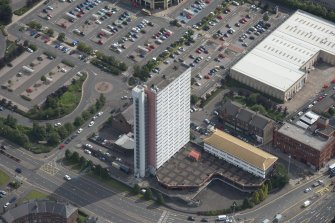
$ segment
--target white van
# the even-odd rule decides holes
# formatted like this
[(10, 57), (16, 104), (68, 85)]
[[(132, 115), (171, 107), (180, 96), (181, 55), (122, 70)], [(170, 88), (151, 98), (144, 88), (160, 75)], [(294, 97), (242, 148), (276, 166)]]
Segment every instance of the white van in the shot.
[(29, 53), (33, 53), (33, 50), (29, 48), (27, 48), (27, 50)]
[(47, 6), (47, 9), (52, 10), (53, 10), (53, 7), (49, 6)]
[[(210, 124), (210, 121), (208, 119), (204, 119), (204, 121), (206, 124)], [(227, 216), (225, 215), (220, 215), (219, 217), (218, 215), (218, 220), (220, 216), (222, 217), (223, 216)]]
[[(220, 215), (217, 217), (217, 221), (227, 221), (228, 219), (227, 215)], [(206, 120), (206, 119), (205, 118), (205, 120)]]

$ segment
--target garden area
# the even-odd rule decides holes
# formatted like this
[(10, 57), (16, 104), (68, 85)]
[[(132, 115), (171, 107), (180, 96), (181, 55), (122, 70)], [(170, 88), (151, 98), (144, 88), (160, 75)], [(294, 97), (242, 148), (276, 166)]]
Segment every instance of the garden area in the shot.
[(26, 115), (28, 118), (36, 120), (43, 120), (47, 119), (47, 120), (59, 118), (64, 116), (72, 112), (78, 105), (81, 99), (82, 89), (83, 84), (86, 79), (87, 75), (83, 74), (84, 75), (77, 80), (73, 79), (71, 84), (67, 86), (64, 86), (60, 88), (55, 92), (46, 97), (46, 101), (40, 106), (36, 106), (29, 111)]
[(228, 75), (227, 78), (221, 82), (225, 87), (230, 89), (230, 92), (224, 97), (224, 101), (228, 100), (232, 100), (237, 102), (250, 108), (250, 109), (270, 118), (276, 121), (283, 121), (288, 114), (287, 107), (284, 107), (279, 104), (278, 100), (271, 97), (255, 90), (237, 81), (232, 79)]
[(20, 16), (24, 14), (32, 8), (42, 0), (27, 0), (26, 3), (26, 5), (19, 9), (15, 11), (14, 10), (14, 14)]
[[(37, 124), (39, 123), (34, 122), (32, 127), (29, 127), (17, 124), (17, 120), (13, 117), (9, 115), (5, 118), (0, 117), (0, 126), (3, 126), (0, 129), (0, 136), (5, 138), (30, 151), (37, 154), (50, 152), (53, 148), (70, 135), (77, 128), (81, 126), (84, 122), (88, 120), (98, 112), (105, 104), (106, 100), (103, 94), (101, 94), (99, 99), (97, 99), (96, 103), (85, 110), (71, 123), (65, 123), (61, 126), (55, 127), (49, 123), (42, 125)], [(8, 109), (12, 109), (13, 106), (5, 100), (1, 100), (0, 103), (2, 106), (6, 106)]]
[(111, 56), (107, 56), (104, 54), (100, 52), (97, 52), (96, 54), (96, 58), (93, 58), (90, 63), (99, 68), (103, 71), (116, 75), (120, 75), (122, 72), (127, 71), (128, 68), (126, 64), (117, 60), (113, 57)]
[(0, 170), (0, 186), (4, 186), (5, 185), (9, 182), (10, 178), (9, 177), (4, 171)]
[(49, 199), (50, 197), (46, 194), (36, 190), (32, 190), (29, 192), (22, 198), (18, 201), (18, 204), (21, 204), (26, 202), (30, 200), (41, 199)]

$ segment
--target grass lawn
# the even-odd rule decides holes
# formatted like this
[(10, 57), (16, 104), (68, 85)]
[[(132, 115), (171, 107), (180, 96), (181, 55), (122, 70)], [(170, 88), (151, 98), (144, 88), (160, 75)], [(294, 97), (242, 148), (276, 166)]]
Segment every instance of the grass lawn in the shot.
[(82, 223), (86, 222), (86, 221), (88, 217), (88, 215), (80, 210), (79, 209), (78, 214), (79, 215), (76, 221), (78, 223)]
[(8, 54), (15, 50), (17, 47), (15, 43), (11, 41), (7, 40), (6, 41), (6, 54)]
[(49, 196), (48, 195), (38, 191), (34, 190), (31, 191), (18, 201), (19, 204), (21, 204), (29, 200), (38, 199), (49, 199)]
[(97, 180), (107, 186), (117, 190), (120, 192), (127, 192), (131, 191), (131, 188), (124, 184), (120, 182), (113, 179), (109, 179), (107, 180), (103, 179), (98, 176), (97, 177), (94, 173), (90, 172), (88, 175), (88, 176)]
[(0, 186), (6, 185), (9, 181), (11, 179), (9, 177), (4, 171), (0, 170)]

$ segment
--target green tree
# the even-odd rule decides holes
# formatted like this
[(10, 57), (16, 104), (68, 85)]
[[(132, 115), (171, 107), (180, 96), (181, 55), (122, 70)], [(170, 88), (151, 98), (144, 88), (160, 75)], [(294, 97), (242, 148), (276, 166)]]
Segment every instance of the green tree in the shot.
[(255, 191), (252, 195), (252, 200), (254, 204), (259, 204), (260, 202), (259, 194), (258, 191)]
[(51, 37), (53, 37), (54, 33), (54, 30), (50, 28), (46, 30), (46, 34)]
[(9, 4), (2, 4), (4, 5), (0, 5), (0, 25), (5, 25), (9, 24), (12, 20), (12, 10)]
[(64, 139), (68, 136), (70, 132), (68, 132), (68, 130), (64, 127), (66, 126), (61, 126), (57, 128), (57, 132), (60, 138), (60, 139)]
[(76, 152), (73, 152), (70, 159), (71, 161), (76, 163), (79, 162), (80, 157), (79, 156), (78, 152), (74, 151)]
[(100, 94), (99, 99), (100, 103), (101, 101), (102, 106), (104, 106), (106, 102), (106, 98), (104, 94)]
[(87, 167), (93, 167), (94, 163), (93, 165), (93, 161), (89, 160), (88, 159)]
[(244, 198), (242, 206), (243, 209), (248, 208), (250, 207), (250, 203), (248, 198)]
[(32, 135), (34, 139), (38, 141), (41, 141), (45, 140), (47, 135), (46, 130), (44, 126), (40, 126), (37, 122), (33, 122), (33, 126), (31, 130)]
[(75, 129), (75, 128), (72, 123), (65, 123), (65, 125), (64, 126), (68, 133), (70, 133), (74, 131)]
[(80, 116), (78, 117), (76, 117), (73, 124), (76, 128), (77, 127), (81, 126), (84, 122), (83, 118)]
[(125, 63), (121, 62), (118, 67), (121, 71), (125, 71), (129, 68), (128, 67)]
[(265, 196), (263, 190), (259, 189), (261, 190), (258, 190), (259, 198), (260, 203), (261, 201), (265, 200)]
[(86, 110), (82, 112), (82, 118), (83, 120), (87, 120), (91, 117), (91, 113), (90, 115), (89, 111)]
[(79, 163), (81, 166), (82, 167), (86, 167), (84, 166), (83, 165), (87, 164), (87, 159), (85, 157), (81, 156), (80, 155)]
[(195, 95), (191, 95), (191, 104), (194, 105), (198, 102), (199, 98), (199, 97)]
[(247, 99), (247, 100), (248, 105), (252, 105), (251, 106), (256, 104), (257, 103), (257, 99), (259, 95), (259, 93), (252, 93), (252, 95), (251, 93)]
[(60, 137), (58, 133), (54, 131), (55, 132), (51, 133), (48, 137), (48, 141), (47, 139), (49, 145), (56, 145), (60, 143)]
[(330, 107), (328, 111), (328, 113), (332, 116), (334, 116), (335, 112), (335, 109), (331, 107)]
[(109, 175), (108, 169), (106, 168), (102, 168), (101, 171), (101, 177), (104, 179), (109, 179), (110, 176)]
[(33, 44), (30, 44), (29, 47), (31, 50), (36, 51), (37, 50), (37, 46)]
[(150, 188), (147, 188), (145, 193), (144, 196), (146, 200), (151, 200), (152, 198), (152, 192)]
[(268, 13), (264, 13), (263, 18), (264, 21), (268, 21), (269, 20), (269, 16)]
[(13, 116), (9, 115), (8, 114), (4, 122), (4, 124), (5, 124), (13, 128), (16, 128), (17, 122), (17, 121)]
[(59, 33), (58, 37), (57, 38), (58, 41), (63, 42), (65, 41), (65, 33)]
[(139, 194), (140, 192), (140, 188), (138, 184), (135, 184), (133, 188), (133, 193), (135, 194)]
[(163, 204), (165, 203), (163, 195), (160, 193), (158, 193), (157, 198), (157, 202), (162, 205)]
[(46, 77), (44, 75), (39, 79), (43, 82), (47, 81), (46, 80)]
[(68, 149), (66, 149), (65, 154), (65, 158), (68, 160), (70, 160), (72, 156), (72, 152)]
[(95, 165), (94, 172), (96, 175), (101, 177), (102, 169), (101, 165), (97, 164), (99, 165)]

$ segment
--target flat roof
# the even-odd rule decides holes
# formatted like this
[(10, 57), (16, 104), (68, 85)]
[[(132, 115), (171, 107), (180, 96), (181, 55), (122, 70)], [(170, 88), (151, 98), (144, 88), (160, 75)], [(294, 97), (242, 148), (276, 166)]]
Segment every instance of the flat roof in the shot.
[(125, 149), (132, 150), (135, 148), (135, 143), (134, 139), (125, 134), (123, 135), (119, 138), (119, 139), (115, 141), (115, 144)]
[(220, 130), (216, 130), (213, 134), (204, 140), (205, 143), (210, 145), (231, 155), (243, 161), (264, 171), (273, 165), (278, 159), (277, 157), (260, 149), (249, 144), (235, 137)]
[(285, 92), (306, 73), (299, 69), (318, 52), (322, 50), (335, 56), (335, 24), (331, 22), (298, 9), (297, 11), (260, 43), (235, 65), (231, 69), (235, 70), (243, 74), (277, 89)]
[(153, 85), (160, 89), (162, 89), (169, 85), (172, 82), (183, 73), (187, 70), (190, 69), (191, 71), (191, 68), (186, 67), (178, 63), (172, 63), (172, 64), (159, 74), (155, 74), (151, 80), (150, 79), (146, 86), (150, 87)]
[(321, 137), (317, 135), (313, 135), (312, 132), (289, 123), (285, 122), (283, 126), (278, 130), (278, 132), (284, 135), (294, 139), (315, 149), (320, 151), (327, 145), (328, 141), (328, 140)]

